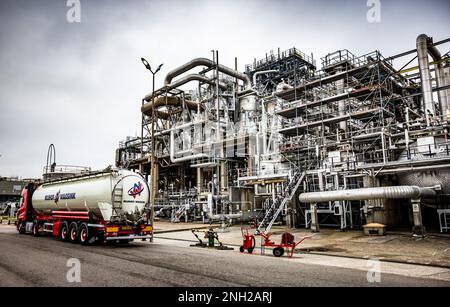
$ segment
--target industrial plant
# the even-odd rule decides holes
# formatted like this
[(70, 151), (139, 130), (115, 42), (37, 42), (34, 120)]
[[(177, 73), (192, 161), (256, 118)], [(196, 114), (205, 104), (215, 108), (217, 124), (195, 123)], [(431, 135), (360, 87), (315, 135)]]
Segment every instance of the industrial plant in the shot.
[[(141, 103), (142, 120), (140, 137), (129, 137), (120, 143), (116, 153), (116, 166), (138, 171), (144, 175), (151, 187), (151, 201), (155, 217), (176, 222), (202, 221), (206, 223), (219, 221), (223, 224), (253, 223), (259, 232), (268, 232), (274, 224), (320, 231), (320, 227), (331, 227), (344, 230), (361, 228), (368, 223), (378, 223), (393, 228), (409, 228), (416, 236), (423, 236), (429, 228), (446, 233), (450, 226), (450, 153), (448, 137), (448, 124), (450, 120), (450, 53), (440, 49), (449, 39), (435, 41), (424, 33), (417, 37), (416, 48), (396, 55), (382, 55), (378, 50), (365, 54), (355, 54), (350, 50), (333, 50), (320, 59), (294, 48), (255, 55), (256, 59), (241, 72), (237, 64), (232, 68), (222, 65), (217, 50), (211, 58), (196, 58), (179, 67), (174, 67), (164, 78), (164, 85), (145, 95)], [(394, 61), (404, 60), (402, 66), (394, 65)]]

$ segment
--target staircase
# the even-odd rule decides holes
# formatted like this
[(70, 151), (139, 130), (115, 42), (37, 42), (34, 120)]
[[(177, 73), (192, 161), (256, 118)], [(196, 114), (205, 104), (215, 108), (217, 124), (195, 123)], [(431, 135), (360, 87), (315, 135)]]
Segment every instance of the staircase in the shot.
[(185, 206), (184, 204), (180, 206), (174, 214), (172, 214), (171, 221), (171, 222), (176, 223), (180, 222), (180, 218), (185, 214), (186, 214), (186, 204)]
[(267, 210), (265, 215), (263, 219), (260, 223), (257, 229), (257, 233), (264, 232), (268, 233), (281, 212), (285, 207), (287, 203), (291, 201), (299, 187), (305, 178), (306, 172), (298, 169), (295, 173), (291, 180), (285, 188), (284, 191), (284, 197), (279, 197), (272, 203), (271, 207)]

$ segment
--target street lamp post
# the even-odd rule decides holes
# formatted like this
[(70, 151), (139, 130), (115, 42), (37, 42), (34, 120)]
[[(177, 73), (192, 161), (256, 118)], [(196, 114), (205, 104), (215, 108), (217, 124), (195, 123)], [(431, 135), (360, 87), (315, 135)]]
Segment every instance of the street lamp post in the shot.
[(154, 134), (155, 112), (154, 102), (155, 84), (155, 76), (160, 70), (163, 65), (164, 64), (160, 64), (154, 72), (148, 62), (148, 61), (143, 58), (141, 60), (145, 67), (151, 72), (152, 76), (152, 111), (151, 122), (152, 120), (151, 127), (151, 163), (150, 161), (151, 169), (150, 177), (151, 179), (151, 209), (152, 207), (151, 214), (151, 224), (153, 227), (154, 217), (154, 205), (156, 189), (156, 185), (157, 179), (155, 175), (155, 141)]

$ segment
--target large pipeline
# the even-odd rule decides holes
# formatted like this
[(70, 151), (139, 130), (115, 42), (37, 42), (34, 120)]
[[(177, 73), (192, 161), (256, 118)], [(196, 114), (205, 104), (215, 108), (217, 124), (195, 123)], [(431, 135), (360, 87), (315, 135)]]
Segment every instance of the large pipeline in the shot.
[[(197, 58), (173, 70), (167, 74), (164, 81), (165, 85), (164, 87), (148, 95), (143, 99), (148, 102), (142, 106), (141, 110), (144, 115), (151, 115), (153, 102), (152, 102), (154, 98), (158, 99), (158, 92), (165, 90), (165, 91), (169, 91), (192, 81), (198, 81), (212, 85), (219, 85), (219, 88), (226, 89), (226, 84), (199, 74), (192, 74), (185, 76), (174, 82), (172, 82), (173, 78), (182, 74), (198, 66), (205, 66), (209, 68), (215, 67), (216, 66), (215, 62), (205, 58)], [(225, 74), (243, 81), (245, 85), (245, 89), (237, 94), (239, 96), (247, 95), (255, 92), (251, 87), (251, 79), (245, 74), (219, 64), (217, 70)], [(155, 100), (155, 110), (159, 107), (157, 102)], [(166, 113), (161, 115), (165, 117)], [(180, 105), (178, 101), (176, 105)]]
[[(154, 109), (156, 110), (159, 108), (166, 106), (181, 106), (183, 100), (179, 97), (173, 96), (161, 96), (153, 99), (154, 103)], [(141, 108), (141, 112), (145, 115), (150, 116), (152, 115), (153, 103), (152, 101), (145, 103)], [(193, 110), (197, 110), (199, 106), (199, 104), (195, 102), (187, 100), (185, 100), (186, 105), (189, 109)], [(155, 115), (158, 117), (161, 113), (164, 117), (166, 117), (165, 112), (159, 111), (155, 111)], [(167, 113), (167, 118), (168, 118), (168, 114)]]
[(331, 191), (303, 193), (299, 195), (299, 200), (304, 203), (319, 203), (333, 201), (351, 201), (375, 199), (409, 199), (432, 198), (437, 194), (433, 189), (427, 188), (423, 188), (416, 186), (389, 186), (387, 187), (365, 188), (358, 189)]
[(435, 109), (432, 92), (432, 84), (428, 56), (428, 41), (429, 39), (427, 35), (422, 34), (417, 37), (416, 43), (421, 82), (423, 105), (423, 110), (426, 115), (427, 125), (430, 126), (431, 124), (430, 116), (428, 115), (435, 116)]
[[(434, 62), (437, 82), (437, 87), (445, 86), (446, 84), (444, 68), (442, 61), (442, 57), (438, 49), (434, 46), (431, 38), (424, 34), (422, 34), (417, 37), (416, 46), (417, 44), (417, 51), (422, 88), (423, 102), (423, 106), (425, 114), (435, 116), (435, 108), (433, 99), (431, 75), (429, 65), (428, 54), (431, 56)], [(438, 93), (441, 114), (445, 115), (449, 112), (450, 104), (449, 98), (447, 95), (446, 91), (441, 90)], [(430, 125), (430, 120), (428, 115), (427, 118), (427, 124)]]
[[(165, 90), (165, 91), (169, 91), (185, 84), (192, 81), (198, 81), (212, 85), (216, 85), (216, 81), (205, 76), (197, 74), (190, 74), (181, 78), (173, 83), (166, 86), (156, 91), (157, 92)], [(155, 98), (158, 94), (153, 93), (145, 96), (144, 99), (145, 101), (150, 102), (155, 95)], [(222, 89), (226, 89), (226, 85), (222, 83), (219, 83), (219, 85)]]
[[(216, 65), (212, 60), (205, 58), (196, 58), (181, 66), (173, 70), (167, 74), (164, 81), (165, 85), (169, 85), (175, 77), (184, 73), (196, 67), (201, 66), (205, 66), (209, 68), (215, 67)], [(228, 75), (236, 78), (242, 80), (247, 88), (251, 88), (251, 81), (249, 77), (245, 74), (220, 64), (219, 64), (217, 69), (221, 72)]]

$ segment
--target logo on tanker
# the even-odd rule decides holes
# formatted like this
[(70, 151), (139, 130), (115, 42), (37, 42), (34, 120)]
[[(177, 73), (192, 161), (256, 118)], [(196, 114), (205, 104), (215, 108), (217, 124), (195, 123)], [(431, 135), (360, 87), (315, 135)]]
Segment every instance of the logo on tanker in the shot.
[(51, 200), (53, 200), (57, 205), (59, 200), (63, 200), (76, 199), (76, 193), (65, 193), (61, 194), (59, 190), (56, 194), (45, 195), (44, 199), (48, 201)]
[(134, 198), (139, 195), (140, 196), (144, 189), (144, 187), (142, 183), (140, 182), (133, 184), (133, 187), (128, 190), (128, 195), (133, 197)]

